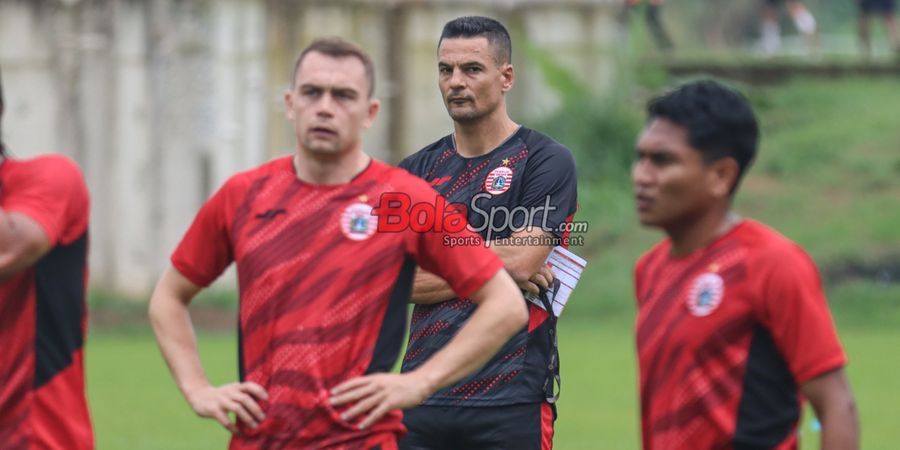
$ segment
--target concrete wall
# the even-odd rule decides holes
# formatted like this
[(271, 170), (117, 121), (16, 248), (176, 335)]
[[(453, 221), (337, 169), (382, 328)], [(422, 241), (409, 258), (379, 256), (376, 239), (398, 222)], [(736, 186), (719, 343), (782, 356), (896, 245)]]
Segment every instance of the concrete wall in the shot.
[(436, 43), (444, 22), (462, 15), (481, 14), (497, 17), (508, 25), (514, 37), (514, 58), (518, 79), (509, 104), (516, 119), (536, 118), (554, 111), (559, 101), (521, 50), (526, 41), (546, 51), (599, 93), (611, 84), (613, 70), (611, 52), (615, 45), (615, 1), (435, 0), (342, 0), (320, 1), (235, 0), (0, 0), (0, 58), (7, 103), (3, 138), (16, 158), (54, 151), (68, 154), (82, 165), (92, 194), (91, 241), (92, 286), (144, 296), (167, 263), (167, 258), (203, 201), (231, 174), (293, 150), (293, 135), (283, 116), (282, 98), (296, 54), (316, 36), (339, 35), (363, 44), (376, 62), (377, 95), (383, 102), (382, 114), (365, 138), (365, 147), (372, 156), (393, 162), (452, 130), (436, 87)]

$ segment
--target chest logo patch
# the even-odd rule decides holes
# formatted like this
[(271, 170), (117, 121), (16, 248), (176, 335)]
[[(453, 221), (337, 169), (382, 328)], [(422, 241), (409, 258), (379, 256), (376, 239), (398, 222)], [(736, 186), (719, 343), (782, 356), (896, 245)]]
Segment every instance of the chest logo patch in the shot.
[(373, 235), (377, 228), (377, 217), (372, 215), (373, 207), (364, 203), (354, 203), (347, 207), (343, 212), (340, 219), (340, 227), (345, 236), (354, 241), (359, 241), (367, 239)]
[(487, 192), (493, 195), (498, 195), (507, 191), (511, 186), (513, 178), (513, 170), (503, 165), (492, 170), (485, 179), (484, 187)]
[(709, 272), (701, 275), (696, 278), (688, 294), (687, 303), (687, 307), (691, 314), (698, 317), (703, 317), (712, 313), (720, 304), (724, 295), (724, 282), (721, 276), (716, 273)]

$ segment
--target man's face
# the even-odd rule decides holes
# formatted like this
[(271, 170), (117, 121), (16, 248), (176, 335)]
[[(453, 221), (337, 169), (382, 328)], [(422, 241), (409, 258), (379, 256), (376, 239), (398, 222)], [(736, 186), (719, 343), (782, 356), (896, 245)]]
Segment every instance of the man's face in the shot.
[(326, 155), (343, 154), (360, 147), (362, 134), (373, 123), (379, 108), (378, 102), (368, 97), (369, 84), (365, 74), (365, 67), (359, 59), (351, 56), (336, 58), (313, 51), (305, 56), (298, 70), (292, 89), (285, 94), (286, 116), (293, 123), (297, 140), (302, 149), (313, 154)]
[(642, 131), (636, 145), (637, 158), (632, 168), (632, 179), (639, 221), (644, 225), (668, 229), (687, 223), (700, 216), (720, 198), (728, 196), (728, 180), (722, 180), (721, 163), (705, 164), (699, 151), (690, 146), (688, 139), (688, 130), (664, 118), (657, 118), (650, 121)]
[(512, 88), (514, 77), (512, 65), (507, 63), (498, 66), (494, 51), (485, 37), (445, 39), (441, 41), (438, 52), (439, 87), (449, 114), (455, 122), (475, 122), (491, 114), (502, 104), (505, 92)]

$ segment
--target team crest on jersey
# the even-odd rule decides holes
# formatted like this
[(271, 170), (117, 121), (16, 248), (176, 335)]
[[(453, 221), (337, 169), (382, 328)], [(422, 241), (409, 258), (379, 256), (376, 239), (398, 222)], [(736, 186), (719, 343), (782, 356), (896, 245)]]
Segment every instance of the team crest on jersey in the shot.
[(343, 212), (340, 219), (340, 223), (341, 229), (345, 236), (352, 240), (359, 241), (364, 240), (370, 237), (375, 233), (377, 226), (377, 217), (372, 215), (373, 207), (364, 203), (354, 203), (347, 207)]
[(716, 273), (709, 272), (701, 275), (695, 279), (693, 285), (688, 294), (687, 305), (688, 310), (695, 316), (702, 317), (709, 315), (720, 305), (724, 295), (724, 282), (721, 276)]
[(484, 183), (485, 190), (489, 193), (495, 195), (501, 194), (507, 191), (511, 185), (513, 177), (513, 170), (503, 165), (492, 170), (487, 176)]

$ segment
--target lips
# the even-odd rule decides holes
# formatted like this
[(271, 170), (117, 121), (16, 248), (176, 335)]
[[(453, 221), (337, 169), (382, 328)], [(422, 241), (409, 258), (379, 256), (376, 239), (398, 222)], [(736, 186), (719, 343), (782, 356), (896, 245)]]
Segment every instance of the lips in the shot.
[(332, 129), (327, 127), (313, 127), (309, 129), (311, 134), (321, 136), (334, 136), (338, 133)]
[(635, 196), (636, 206), (639, 212), (643, 212), (648, 210), (653, 206), (654, 198), (648, 195), (644, 194), (636, 194)]
[(467, 97), (449, 97), (447, 101), (449, 105), (450, 104), (460, 105), (467, 102), (471, 101), (471, 99)]

